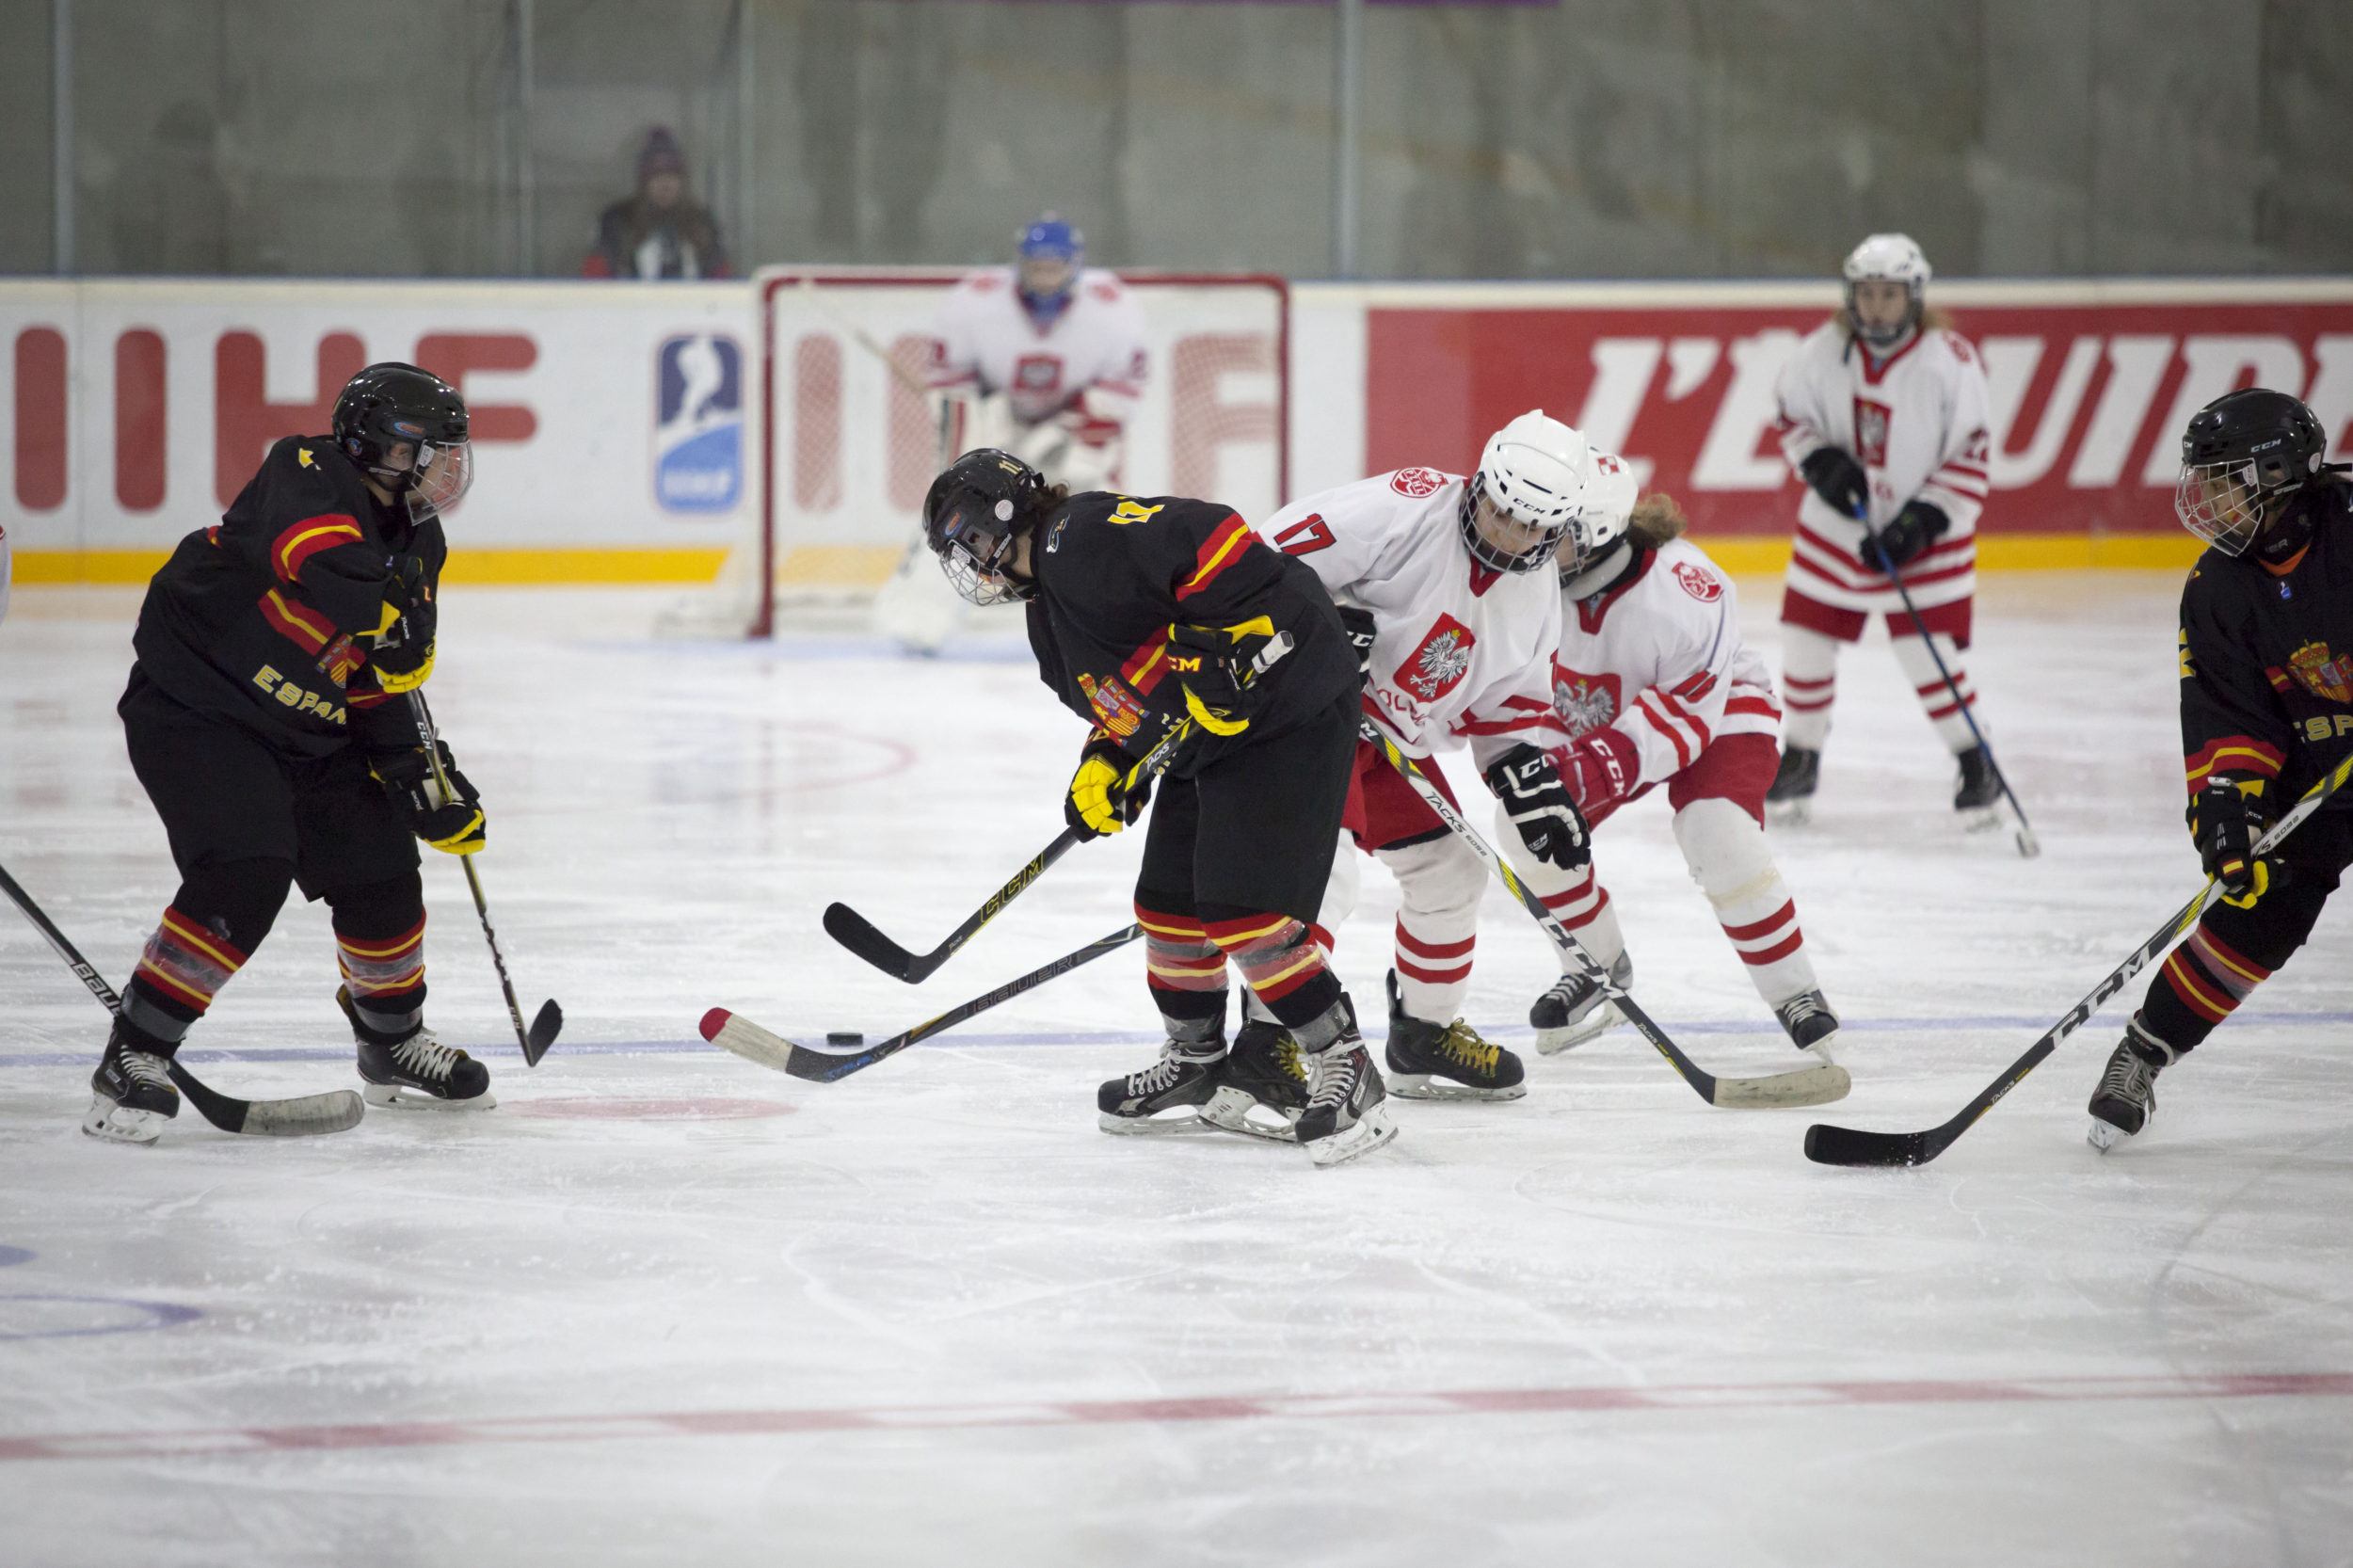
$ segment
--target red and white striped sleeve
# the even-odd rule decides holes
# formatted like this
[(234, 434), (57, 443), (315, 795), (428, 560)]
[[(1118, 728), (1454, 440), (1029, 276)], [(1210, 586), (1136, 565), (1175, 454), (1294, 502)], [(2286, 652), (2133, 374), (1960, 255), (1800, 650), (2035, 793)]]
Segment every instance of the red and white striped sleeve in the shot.
[(1732, 684), (1732, 665), (1741, 647), (1732, 595), (1727, 592), (1711, 601), (1700, 601), (1679, 593), (1660, 597), (1678, 610), (1672, 625), (1655, 628), (1665, 643), (1660, 680), (1630, 696), (1612, 726), (1632, 744), (1641, 764), (1627, 790), (1659, 782), (1690, 766), (1722, 728)]
[(1949, 332), (1943, 334), (1950, 350), (1945, 385), (1945, 427), (1938, 462), (1915, 498), (1938, 506), (1951, 521), (1953, 537), (1974, 532), (1990, 487), (1989, 456), (1990, 400), (1986, 377), (1977, 355), (1964, 339)]

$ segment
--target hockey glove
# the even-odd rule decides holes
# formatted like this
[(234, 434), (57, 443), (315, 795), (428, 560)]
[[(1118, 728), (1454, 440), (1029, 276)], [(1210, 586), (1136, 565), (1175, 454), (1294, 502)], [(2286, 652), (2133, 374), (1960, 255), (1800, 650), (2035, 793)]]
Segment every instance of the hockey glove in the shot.
[(1187, 715), (1203, 730), (1220, 736), (1239, 734), (1248, 728), (1253, 691), (1266, 673), (1257, 667), (1257, 661), (1272, 648), (1276, 634), (1271, 618), (1262, 616), (1234, 626), (1172, 625), (1166, 653), (1183, 695)]
[(1865, 560), (1885, 572), (1909, 565), (1949, 529), (1950, 523), (1945, 512), (1930, 503), (1916, 500), (1907, 504), (1890, 522), (1865, 541)]
[(438, 613), (424, 561), (414, 556), (400, 558), (388, 584), (379, 621), (368, 657), (383, 691), (397, 695), (422, 687), (432, 672)]
[(1588, 822), (1625, 798), (1640, 772), (1640, 756), (1634, 741), (1613, 726), (1603, 726), (1551, 755), (1578, 808)]
[(445, 742), (439, 746), (441, 767), (450, 790), (445, 795), (422, 745), (376, 755), (368, 759), (371, 771), (416, 836), (435, 848), (450, 854), (470, 855), (483, 848), (487, 839), (487, 821), (474, 788), (456, 768)]
[(1065, 822), (1084, 840), (1117, 833), (1141, 817), (1151, 792), (1151, 776), (1139, 774), (1131, 790), (1123, 788), (1123, 782), (1137, 764), (1105, 731), (1099, 728), (1091, 731), (1077, 770), (1070, 782), (1064, 808)]
[(1343, 628), (1356, 658), (1361, 680), (1369, 678), (1377, 636), (1377, 625), (1372, 612), (1358, 606), (1346, 605), (1337, 607)]
[(1844, 449), (1826, 445), (1810, 454), (1799, 464), (1801, 475), (1821, 499), (1843, 517), (1855, 517), (1863, 511), (1868, 500), (1867, 479), (1862, 467)]
[(1587, 824), (1550, 757), (1529, 744), (1514, 745), (1485, 771), (1483, 776), (1492, 792), (1498, 798), (1530, 853), (1558, 869), (1573, 871), (1590, 864), (1591, 853)]
[(2243, 792), (2237, 781), (2227, 777), (2211, 779), (2192, 799), (2188, 810), (2189, 824), (2204, 871), (2224, 888), (2224, 902), (2242, 909), (2249, 909), (2276, 883), (2285, 881), (2285, 868), (2252, 855), (2253, 842), (2261, 826), (2259, 796)]

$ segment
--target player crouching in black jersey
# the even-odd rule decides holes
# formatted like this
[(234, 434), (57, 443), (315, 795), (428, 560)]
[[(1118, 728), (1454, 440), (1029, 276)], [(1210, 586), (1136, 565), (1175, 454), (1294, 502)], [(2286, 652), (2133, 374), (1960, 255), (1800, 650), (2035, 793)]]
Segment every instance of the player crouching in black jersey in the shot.
[[(1359, 696), (1356, 661), (1331, 599), (1308, 568), (1269, 549), (1231, 509), (1197, 500), (1067, 492), (1008, 454), (984, 449), (962, 456), (936, 479), (925, 501), (926, 540), (961, 596), (974, 604), (1025, 601), (1029, 635), (1045, 684), (1092, 726), (1064, 805), (1067, 822), (1085, 837), (1116, 833), (1144, 813), (1152, 781), (1139, 767), (1164, 740), (1177, 739), (1148, 828), (1134, 905), (1145, 936), (1149, 990), (1168, 1037), (1155, 1065), (1101, 1085), (1098, 1119), (1112, 1132), (1211, 1124), (1249, 1132), (1256, 1105), (1295, 1117), (1289, 1131), (1319, 1164), (1339, 1163), (1393, 1137), (1384, 1087), (1313, 922), (1323, 894), (1353, 763)], [(1226, 1051), (1228, 962), (1307, 1056), (1304, 1073), (1270, 1049), (1264, 1061)]]
[(337, 998), (354, 1029), (368, 1102), (491, 1107), (487, 1069), (424, 1029), (424, 911), (416, 839), (458, 855), (482, 847), (486, 822), (477, 796), (441, 750), (451, 795), (436, 784), (409, 697), (433, 669), (437, 587), (446, 551), (440, 516), (463, 497), (472, 474), (467, 411), (455, 389), (416, 366), (385, 362), (364, 368), (339, 394), (329, 435), (280, 439), (217, 525), (188, 534), (150, 584), (135, 636), (136, 663), (120, 707), (132, 765), (162, 820), (182, 882), (138, 963), (97, 1074), (85, 1132), (123, 1142), (152, 1143), (179, 1107), (166, 1061), (269, 932), (292, 884), (330, 907), (344, 983)]
[(2104, 1151), (2141, 1131), (2154, 1110), (2153, 1079), (2201, 1042), (2303, 944), (2353, 855), (2353, 803), (2341, 794), (2262, 858), (2251, 852), (2265, 824), (2353, 750), (2353, 485), (2322, 460), (2329, 437), (2308, 406), (2281, 392), (2253, 389), (2230, 393), (2199, 411), (2186, 427), (2175, 512), (2185, 527), (2209, 543), (2184, 589), (2180, 634), (2180, 703), (2189, 796), (2188, 824), (2205, 869), (2225, 892), (2166, 962), (2111, 1058), (2090, 1103), (2089, 1141)]

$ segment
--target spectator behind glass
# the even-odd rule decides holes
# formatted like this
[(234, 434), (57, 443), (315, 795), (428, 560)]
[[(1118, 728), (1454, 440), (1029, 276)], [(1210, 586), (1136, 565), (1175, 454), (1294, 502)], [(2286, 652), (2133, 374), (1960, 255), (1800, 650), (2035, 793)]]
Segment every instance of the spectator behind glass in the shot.
[(684, 158), (676, 136), (666, 127), (657, 126), (648, 133), (637, 161), (637, 194), (607, 208), (600, 216), (595, 248), (583, 260), (583, 276), (593, 278), (664, 279), (727, 278), (731, 273), (713, 215), (687, 195)]

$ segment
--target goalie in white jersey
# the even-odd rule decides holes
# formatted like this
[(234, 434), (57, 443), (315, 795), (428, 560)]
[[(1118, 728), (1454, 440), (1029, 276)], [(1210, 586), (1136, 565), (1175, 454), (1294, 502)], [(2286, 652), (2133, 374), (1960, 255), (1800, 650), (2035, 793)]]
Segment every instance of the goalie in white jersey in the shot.
[[(1781, 714), (1764, 661), (1741, 640), (1734, 586), (1702, 551), (1681, 537), (1686, 523), (1671, 497), (1654, 493), (1634, 505), (1630, 482), (1616, 511), (1590, 512), (1562, 545), (1558, 561), (1562, 619), (1551, 696), (1560, 742), (1551, 755), (1585, 822), (1595, 828), (1624, 805), (1663, 786), (1673, 808), (1676, 843), (1758, 991), (1798, 1047), (1826, 1052), (1838, 1023), (1817, 984), (1792, 899), (1765, 840), (1764, 799), (1776, 772)], [(1524, 880), (1621, 987), (1631, 986), (1632, 968), (1614, 909), (1588, 857), (1567, 871), (1520, 856)], [(1553, 1052), (1590, 1039), (1623, 1017), (1597, 987), (1572, 969), (1530, 1009), (1539, 1050)]]
[[(1507, 802), (1529, 854), (1568, 869), (1582, 851), (1581, 832), (1562, 781), (1538, 744), (1550, 712), (1550, 655), (1559, 639), (1561, 606), (1550, 566), (1558, 545), (1581, 513), (1624, 476), (1616, 458), (1592, 452), (1579, 433), (1533, 410), (1492, 437), (1469, 479), (1415, 466), (1295, 501), (1260, 526), (1269, 543), (1312, 568), (1332, 595), (1359, 649), (1366, 713), (1415, 759), (1467, 744), (1491, 789)], [(1510, 1099), (1525, 1094), (1523, 1064), (1460, 1019), (1470, 975), (1486, 867), (1368, 743), (1359, 744), (1346, 822), (1351, 836), (1396, 874), (1402, 891), (1389, 985), (1388, 1087), (1402, 1096)], [(1353, 866), (1343, 850), (1318, 925), (1328, 934), (1353, 904)], [(1453, 798), (1436, 767), (1428, 776)]]
[[(1834, 696), (1839, 645), (1857, 642), (1872, 614), (1885, 616), (1897, 660), (1961, 769), (1954, 805), (1977, 825), (1990, 825), (2000, 787), (1990, 758), (1973, 734), (1963, 708), (1977, 699), (1959, 654), (1971, 645), (1977, 521), (1988, 488), (1988, 382), (1976, 350), (1924, 304), (1930, 268), (1917, 245), (1900, 233), (1868, 236), (1845, 262), (1846, 307), (1804, 339), (1779, 376), (1777, 431), (1788, 459), (1805, 482), (1782, 609), (1785, 721), (1783, 761), (1769, 798), (1777, 817), (1801, 822), (1816, 789)], [(1898, 568), (1919, 616), (1915, 625), (1885, 568)], [(1948, 690), (1925, 642), (1930, 636), (1954, 679)]]
[[(939, 307), (925, 384), (941, 404), (942, 464), (973, 449), (1005, 450), (1073, 494), (1114, 488), (1119, 480), (1127, 427), (1144, 389), (1149, 368), (1142, 308), (1114, 272), (1084, 266), (1084, 237), (1070, 224), (1050, 212), (1020, 232), (1016, 264), (980, 269), (964, 278)], [(926, 550), (913, 549), (876, 600), (876, 627), (916, 651), (934, 653), (963, 620), (963, 602), (948, 592)]]

